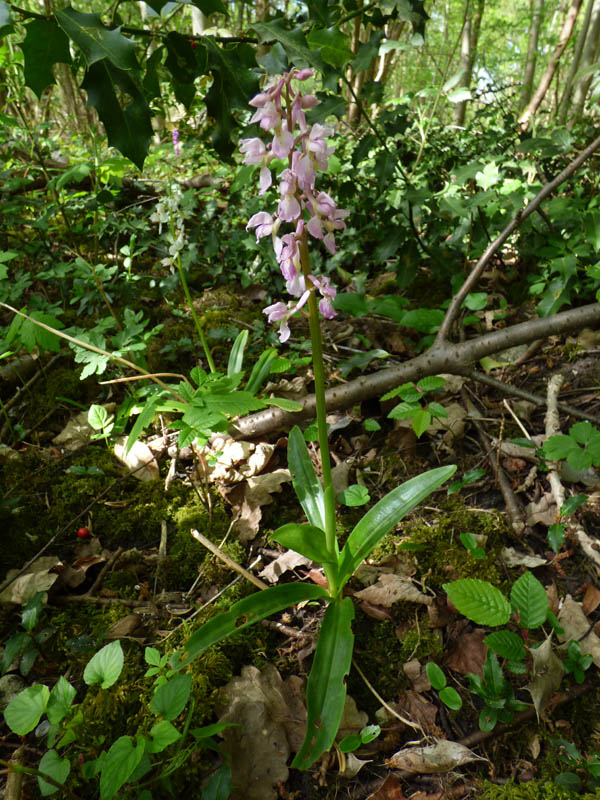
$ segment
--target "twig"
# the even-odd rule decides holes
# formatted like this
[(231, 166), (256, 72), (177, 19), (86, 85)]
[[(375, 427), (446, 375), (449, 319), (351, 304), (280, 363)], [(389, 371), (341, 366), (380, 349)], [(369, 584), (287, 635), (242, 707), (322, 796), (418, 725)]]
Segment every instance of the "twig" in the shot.
[(424, 738), (427, 738), (425, 733), (420, 725), (399, 714), (392, 706), (387, 703), (375, 689), (354, 659), (352, 661), (353, 666), (357, 671), (369, 690), (388, 712), (404, 724), (419, 731)]
[(103, 579), (107, 572), (114, 567), (123, 551), (123, 547), (118, 547), (117, 549), (106, 562), (103, 566), (91, 587), (82, 598), (88, 599), (95, 594)]
[(487, 248), (451, 302), (436, 338), (436, 344), (447, 340), (451, 327), (459, 313), (462, 304), (467, 295), (477, 283), (488, 262), (514, 232), (544, 201), (550, 195), (580, 167), (600, 146), (600, 135), (554, 179), (543, 187), (533, 200), (518, 213), (509, 224)]
[(262, 590), (269, 588), (265, 583), (228, 556), (211, 541), (194, 528), (190, 532), (193, 537), (207, 548), (211, 552), (232, 569)]

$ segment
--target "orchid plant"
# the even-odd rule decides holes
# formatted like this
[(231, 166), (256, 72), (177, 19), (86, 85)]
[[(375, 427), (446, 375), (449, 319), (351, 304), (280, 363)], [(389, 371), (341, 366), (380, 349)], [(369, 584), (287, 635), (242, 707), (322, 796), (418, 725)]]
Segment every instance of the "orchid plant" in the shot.
[(307, 687), (307, 728), (304, 742), (292, 766), (307, 769), (334, 743), (346, 699), (345, 679), (350, 669), (354, 640), (351, 625), (354, 615), (352, 599), (343, 595), (344, 586), (377, 544), (410, 511), (455, 473), (456, 466), (439, 467), (416, 477), (395, 488), (364, 515), (341, 548), (337, 539), (335, 498), (331, 470), (326, 417), (325, 376), (319, 315), (329, 319), (336, 315), (332, 302), (336, 292), (328, 277), (313, 275), (309, 255), (309, 240), (321, 240), (330, 253), (336, 253), (335, 234), (344, 229), (348, 211), (339, 208), (327, 192), (316, 190), (318, 172), (326, 172), (332, 148), (328, 142), (334, 128), (320, 124), (308, 125), (305, 112), (320, 102), (312, 94), (303, 94), (297, 86), (314, 75), (310, 69), (292, 70), (249, 102), (256, 110), (251, 119), (273, 138), (267, 144), (259, 137), (241, 140), (244, 163), (260, 165), (260, 194), (264, 194), (273, 184), (273, 169), (283, 160), (286, 164), (277, 177), (280, 197), (276, 213), (261, 211), (251, 217), (246, 228), (255, 230), (257, 241), (269, 235), (292, 301), (279, 301), (264, 309), (269, 321), (278, 323), (281, 343), (289, 340), (291, 317), (307, 310), (312, 348), (318, 434), (322, 480), (317, 475), (299, 426), (293, 427), (288, 439), (288, 460), (294, 488), (309, 524), (289, 523), (275, 531), (272, 539), (322, 565), (327, 587), (306, 583), (281, 584), (235, 602), (229, 611), (214, 617), (192, 635), (183, 650), (172, 657), (172, 666), (179, 670), (208, 647), (231, 634), (285, 608), (304, 601), (322, 601), (326, 607)]

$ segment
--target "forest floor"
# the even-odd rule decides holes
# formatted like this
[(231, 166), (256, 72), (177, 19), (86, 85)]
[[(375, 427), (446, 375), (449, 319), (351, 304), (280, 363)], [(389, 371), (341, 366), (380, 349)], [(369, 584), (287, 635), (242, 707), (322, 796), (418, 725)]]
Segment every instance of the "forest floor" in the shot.
[[(355, 652), (341, 737), (379, 723), (381, 735), (348, 754), (336, 747), (308, 773), (288, 769), (290, 757), (303, 737), (302, 684), (309, 671), (319, 620), (319, 606), (295, 607), (210, 649), (194, 662), (194, 726), (221, 720), (240, 725), (215, 738), (231, 759), (236, 797), (254, 800), (339, 797), (387, 800), (477, 797), (511, 800), (576, 796), (552, 782), (558, 773), (571, 772), (580, 780), (577, 790), (593, 792), (594, 755), (600, 743), (599, 640), (593, 629), (594, 611), (600, 606), (599, 563), (583, 552), (573, 528), (593, 536), (600, 523), (600, 494), (595, 472), (562, 476), (566, 496), (588, 494), (554, 553), (547, 535), (559, 514), (539, 451), (510, 441), (545, 435), (545, 409), (459, 377), (449, 376), (434, 398), (447, 411), (418, 438), (408, 421), (386, 417), (397, 401), (370, 400), (328, 417), (337, 492), (356, 484), (366, 487), (372, 502), (400, 483), (432, 467), (455, 463), (460, 486), (441, 488), (388, 535), (348, 586), (355, 601)], [(268, 535), (285, 522), (302, 520), (287, 471), (285, 430), (253, 440), (220, 439), (211, 454), (176, 449), (177, 434), (167, 418), (138, 444), (126, 465), (115, 454), (112, 441), (95, 438), (86, 418), (90, 403), (104, 404), (111, 413), (124, 396), (123, 384), (100, 386), (94, 377), (80, 381), (70, 355), (22, 359), (14, 381), (6, 374), (1, 399), (8, 411), (0, 454), (2, 552), (0, 638), (5, 648), (23, 629), (21, 605), (34, 589), (47, 593), (47, 602), (33, 632), (34, 648), (15, 649), (0, 681), (4, 700), (34, 681), (53, 685), (61, 674), (71, 676), (85, 719), (74, 745), (82, 762), (104, 742), (145, 728), (152, 681), (146, 678), (145, 648), (169, 653), (181, 646), (200, 623), (256, 589), (239, 572), (242, 566), (264, 583), (323, 580), (310, 562), (276, 546)], [(450, 605), (443, 585), (463, 577), (489, 581), (507, 596), (515, 580), (528, 569), (545, 588), (552, 612), (559, 618), (566, 600), (579, 608), (592, 629), (581, 642), (594, 659), (579, 683), (571, 674), (559, 679), (542, 702), (538, 719), (527, 687), (536, 675), (529, 652), (526, 674), (504, 674), (517, 699), (528, 706), (486, 732), (477, 724), (483, 705), (467, 675), (483, 675), (489, 629), (470, 622)], [(544, 395), (551, 375), (562, 373), (561, 397), (593, 418), (600, 415), (600, 371), (594, 335), (546, 340), (535, 352), (513, 354), (490, 373), (499, 381)], [(327, 322), (323, 330), (330, 385), (353, 377), (339, 365), (367, 339), (401, 361), (418, 352), (415, 334), (376, 317)], [(125, 652), (125, 680), (105, 691), (82, 684), (82, 668), (101, 645), (118, 638)], [(156, 307), (153, 320), (167, 322), (149, 352), (150, 370), (181, 371), (181, 355), (173, 345), (190, 323)], [(255, 297), (223, 294), (210, 296), (215, 322), (211, 341), (219, 358), (219, 334), (235, 319), (250, 327), (260, 311)], [(171, 779), (175, 791), (190, 791), (220, 763), (212, 750), (199, 750)], [(291, 373), (272, 377), (276, 396), (300, 399), (312, 390), (312, 375), (301, 350)], [(435, 661), (463, 700), (460, 711), (447, 707), (431, 684), (424, 666)], [(463, 745), (432, 764), (413, 748), (433, 746), (439, 739)], [(20, 739), (0, 728), (0, 758), (10, 760)], [(339, 537), (356, 522), (360, 508), (340, 507)], [(80, 773), (69, 780), (73, 796), (86, 797), (89, 786)], [(31, 745), (25, 763), (35, 766), (45, 748)], [(524, 631), (530, 645), (542, 642), (547, 631)], [(199, 531), (228, 561), (198, 542), (191, 531)], [(26, 777), (22, 797), (38, 796), (34, 780)], [(6, 586), (7, 570), (18, 570), (19, 577)], [(135, 471), (141, 459), (150, 461), (147, 470)], [(574, 420), (562, 415), (563, 434)], [(24, 435), (13, 436), (17, 422)]]

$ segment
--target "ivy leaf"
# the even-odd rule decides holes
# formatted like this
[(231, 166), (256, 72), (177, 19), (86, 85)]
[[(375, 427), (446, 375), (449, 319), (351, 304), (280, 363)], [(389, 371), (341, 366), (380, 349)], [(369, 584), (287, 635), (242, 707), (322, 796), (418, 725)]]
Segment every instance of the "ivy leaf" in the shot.
[(35, 93), (39, 99), (45, 89), (56, 82), (53, 73), (53, 67), (56, 62), (71, 63), (68, 38), (58, 25), (52, 20), (36, 19), (26, 25), (26, 37), (20, 45), (24, 56), (24, 72), (25, 82)]
[(27, 734), (35, 728), (46, 709), (50, 695), (49, 689), (45, 685), (36, 684), (25, 689), (12, 699), (4, 711), (4, 718), (9, 728), (15, 733), (20, 736)]
[(353, 485), (342, 491), (338, 496), (338, 500), (345, 505), (349, 507), (355, 507), (364, 505), (370, 501), (370, 496), (367, 487), (360, 485)]
[[(116, 67), (109, 61), (105, 59), (90, 67), (81, 86), (88, 94), (88, 104), (96, 109), (106, 131), (108, 142), (128, 158), (141, 170), (152, 138), (151, 115), (149, 107), (143, 95), (129, 73)], [(124, 109), (119, 96), (123, 93), (132, 98)]]
[(100, 800), (111, 800), (119, 790), (128, 780), (135, 770), (144, 755), (145, 745), (143, 741), (139, 742), (134, 746), (131, 736), (122, 736), (113, 743), (103, 761), (100, 779)]
[(80, 48), (89, 66), (104, 59), (108, 60), (117, 68), (121, 70), (138, 70), (138, 65), (135, 54), (135, 45), (127, 38), (121, 34), (119, 29), (110, 30), (104, 26), (99, 15), (80, 12), (75, 10), (70, 6), (63, 10), (55, 12), (56, 19), (69, 38)]
[(588, 499), (588, 495), (584, 494), (578, 494), (568, 498), (563, 504), (560, 509), (560, 516), (567, 516), (573, 513), (581, 506), (586, 503)]
[(122, 670), (124, 661), (124, 655), (119, 640), (115, 640), (102, 648), (91, 658), (85, 668), (83, 677), (86, 684), (92, 685), (100, 682), (103, 689), (109, 688), (116, 682)]

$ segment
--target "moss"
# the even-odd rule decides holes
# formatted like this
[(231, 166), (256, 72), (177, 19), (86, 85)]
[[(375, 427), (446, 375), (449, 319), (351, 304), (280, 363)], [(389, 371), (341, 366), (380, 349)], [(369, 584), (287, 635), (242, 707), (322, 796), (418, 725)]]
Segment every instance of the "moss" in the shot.
[[(505, 545), (509, 535), (505, 520), (500, 514), (468, 511), (460, 502), (453, 499), (446, 504), (444, 509), (429, 522), (408, 522), (400, 535), (393, 533), (384, 538), (371, 557), (374, 562), (381, 561), (404, 550), (410, 550), (414, 555), (418, 565), (418, 573), (434, 590), (439, 591), (443, 583), (460, 578), (475, 577), (488, 581), (501, 588), (507, 589), (506, 580), (499, 567), (498, 556), (500, 549)], [(484, 559), (475, 560), (459, 540), (459, 534), (467, 532), (487, 536)]]
[(482, 800), (576, 800), (589, 800), (600, 798), (600, 792), (581, 794), (571, 792), (551, 782), (533, 780), (525, 783), (516, 783), (511, 781), (501, 787), (488, 781), (483, 781), (480, 788)]

